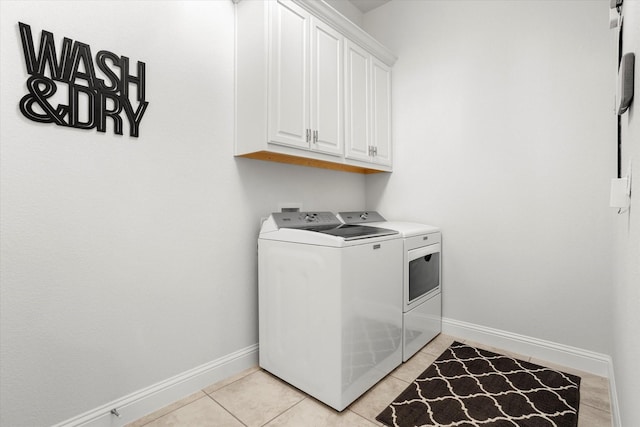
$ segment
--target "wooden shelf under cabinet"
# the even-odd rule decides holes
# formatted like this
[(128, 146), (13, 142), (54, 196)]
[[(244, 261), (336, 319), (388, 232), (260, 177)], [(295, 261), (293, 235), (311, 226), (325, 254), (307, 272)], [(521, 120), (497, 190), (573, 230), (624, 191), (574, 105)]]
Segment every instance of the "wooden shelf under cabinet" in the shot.
[(326, 161), (295, 156), (267, 151), (260, 151), (256, 152), (235, 156), (238, 157), (277, 162), (301, 166), (321, 168), (346, 172), (366, 174), (382, 173), (386, 172), (384, 171), (363, 167), (337, 163)]

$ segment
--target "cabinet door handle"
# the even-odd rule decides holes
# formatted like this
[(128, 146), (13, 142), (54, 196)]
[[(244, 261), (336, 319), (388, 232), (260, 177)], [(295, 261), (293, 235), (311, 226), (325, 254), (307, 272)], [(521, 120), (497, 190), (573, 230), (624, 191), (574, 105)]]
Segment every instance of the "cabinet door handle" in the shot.
[(319, 131), (315, 130), (313, 132), (313, 143), (317, 143), (318, 141), (318, 132)]
[(306, 141), (307, 143), (310, 142), (310, 129), (306, 129)]

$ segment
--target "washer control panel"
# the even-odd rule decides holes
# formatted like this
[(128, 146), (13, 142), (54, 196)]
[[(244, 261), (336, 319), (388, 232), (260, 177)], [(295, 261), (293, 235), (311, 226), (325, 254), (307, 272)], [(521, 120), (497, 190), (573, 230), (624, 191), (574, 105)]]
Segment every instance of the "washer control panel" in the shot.
[(326, 227), (338, 226), (342, 224), (332, 212), (278, 212), (271, 214), (278, 228), (303, 228)]

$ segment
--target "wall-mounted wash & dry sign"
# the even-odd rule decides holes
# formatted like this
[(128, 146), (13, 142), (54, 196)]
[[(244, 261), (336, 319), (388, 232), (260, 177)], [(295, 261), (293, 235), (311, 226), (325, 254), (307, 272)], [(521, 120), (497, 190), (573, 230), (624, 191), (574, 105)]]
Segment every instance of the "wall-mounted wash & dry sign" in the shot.
[[(30, 26), (19, 22), (19, 29), (27, 72), (29, 76), (26, 82), (28, 92), (19, 102), (19, 109), (25, 117), (38, 123), (53, 123), (57, 125), (83, 129), (96, 129), (100, 132), (106, 132), (108, 119), (112, 120), (114, 134), (123, 135), (123, 117), (128, 121), (130, 137), (139, 137), (140, 123), (149, 103), (145, 99), (145, 63), (138, 61), (135, 74), (130, 73), (129, 57), (117, 55), (109, 51), (101, 50), (93, 58), (90, 45), (64, 37), (61, 46), (61, 51), (57, 53), (53, 34), (48, 31), (41, 31), (39, 49), (35, 47)], [(131, 86), (135, 86), (135, 96), (130, 96)], [(60, 89), (67, 90), (61, 96)]]

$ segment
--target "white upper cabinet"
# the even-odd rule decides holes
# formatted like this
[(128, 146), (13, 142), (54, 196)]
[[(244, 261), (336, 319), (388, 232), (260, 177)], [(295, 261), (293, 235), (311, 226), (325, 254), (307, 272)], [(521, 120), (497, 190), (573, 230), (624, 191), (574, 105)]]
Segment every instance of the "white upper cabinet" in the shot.
[(235, 155), (239, 156), (363, 173), (391, 171), (390, 102), (390, 70), (396, 56), (321, 0), (268, 0), (264, 1), (242, 0), (236, 6), (236, 128)]
[(373, 159), (374, 163), (392, 166), (392, 161), (391, 116), (391, 68), (386, 65), (374, 57), (372, 57), (371, 68), (371, 84), (372, 90), (371, 94), (372, 126), (371, 143), (373, 155)]
[(316, 18), (311, 19), (311, 95), (310, 128), (312, 132), (312, 140), (313, 148), (319, 151), (337, 155), (341, 155), (343, 151), (344, 130), (343, 83), (343, 39), (342, 35)]
[(271, 13), (271, 31), (268, 98), (269, 106), (269, 141), (273, 142), (340, 156), (343, 150), (343, 115), (342, 100), (343, 96), (342, 57), (343, 39), (342, 35), (293, 2), (281, 0), (274, 4)]
[(269, 76), (268, 96), (269, 102), (269, 140), (275, 142), (303, 148), (309, 147), (309, 70), (309, 28), (311, 17), (309, 13), (292, 3), (279, 2), (271, 11), (271, 26)]
[(346, 157), (364, 161), (370, 161), (371, 118), (370, 105), (371, 85), (370, 81), (371, 55), (354, 43), (346, 42), (346, 67), (345, 71), (346, 93), (345, 103), (346, 107)]
[(383, 165), (392, 166), (391, 127), (391, 69), (379, 60), (358, 45), (347, 41), (345, 49), (345, 90), (346, 122), (345, 126), (346, 140), (346, 150), (344, 155), (348, 158)]

